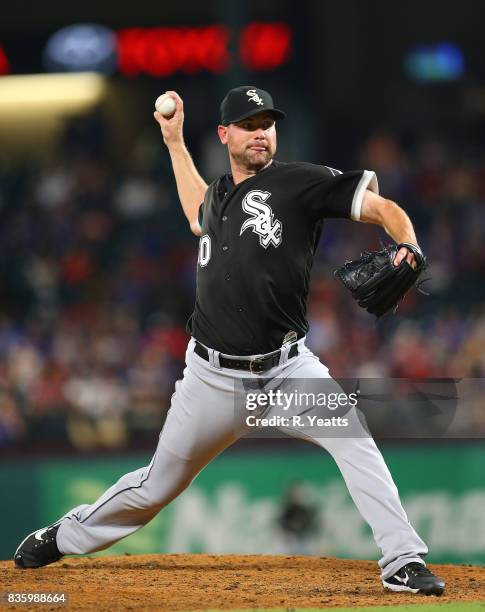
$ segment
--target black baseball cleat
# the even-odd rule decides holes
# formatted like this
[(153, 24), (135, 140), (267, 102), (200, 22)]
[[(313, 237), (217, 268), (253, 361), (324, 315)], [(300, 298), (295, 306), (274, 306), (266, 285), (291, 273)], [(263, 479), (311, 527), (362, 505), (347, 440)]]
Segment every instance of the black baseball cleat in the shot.
[(36, 568), (44, 566), (55, 562), (64, 556), (58, 549), (57, 545), (56, 538), (60, 524), (59, 522), (44, 528), (40, 529), (27, 536), (20, 545), (15, 553), (14, 559), (16, 567), (21, 569)]
[(440, 578), (436, 576), (424, 565), (418, 562), (411, 562), (404, 566), (392, 576), (382, 580), (383, 586), (388, 589), (397, 592), (404, 592), (421, 593), (427, 595), (434, 595), (438, 596), (442, 595), (445, 589), (445, 582)]

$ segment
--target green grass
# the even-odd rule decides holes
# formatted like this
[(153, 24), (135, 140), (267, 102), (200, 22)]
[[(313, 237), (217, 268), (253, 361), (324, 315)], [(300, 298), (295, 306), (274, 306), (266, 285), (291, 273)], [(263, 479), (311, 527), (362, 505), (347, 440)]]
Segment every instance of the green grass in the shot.
[[(416, 610), (419, 606), (419, 612), (440, 612), (439, 607), (445, 608), (442, 612), (485, 612), (485, 601), (480, 602), (467, 602), (463, 603), (453, 602), (448, 602), (428, 604), (420, 604), (374, 607), (325, 608), (281, 608), (265, 609), (253, 608), (224, 610), (223, 612), (259, 612), (417, 612)], [(221, 612), (221, 610), (211, 609), (204, 612)]]

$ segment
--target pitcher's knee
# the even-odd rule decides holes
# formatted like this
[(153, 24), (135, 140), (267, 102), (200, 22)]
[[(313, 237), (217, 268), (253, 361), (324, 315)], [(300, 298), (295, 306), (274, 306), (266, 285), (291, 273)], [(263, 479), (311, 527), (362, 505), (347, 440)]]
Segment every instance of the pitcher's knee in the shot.
[(167, 481), (160, 483), (153, 482), (148, 486), (143, 486), (140, 490), (140, 495), (142, 499), (143, 506), (147, 508), (151, 507), (160, 509), (164, 507), (184, 491), (189, 486), (192, 481), (192, 477), (172, 482), (167, 482)]
[(156, 508), (161, 509), (174, 499), (188, 487), (200, 469), (200, 462), (195, 462), (184, 459), (176, 455), (168, 449), (160, 445), (157, 450), (156, 458), (149, 471), (145, 473), (145, 476), (138, 490), (140, 501), (144, 508)]

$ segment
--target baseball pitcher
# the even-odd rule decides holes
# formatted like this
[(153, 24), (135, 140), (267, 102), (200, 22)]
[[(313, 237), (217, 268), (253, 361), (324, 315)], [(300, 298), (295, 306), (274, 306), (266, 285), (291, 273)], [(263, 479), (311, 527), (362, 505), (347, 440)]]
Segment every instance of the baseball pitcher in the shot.
[[(18, 568), (34, 568), (53, 563), (65, 555), (85, 554), (105, 549), (144, 526), (191, 483), (195, 476), (217, 455), (250, 430), (247, 420), (237, 418), (247, 408), (234, 402), (237, 384), (284, 380), (323, 381), (338, 388), (328, 369), (304, 344), (307, 331), (306, 306), (312, 262), (326, 218), (341, 218), (382, 226), (398, 246), (344, 267), (339, 275), (362, 306), (378, 316), (394, 308), (404, 293), (415, 281), (424, 263), (410, 219), (397, 204), (378, 195), (377, 176), (367, 169), (342, 172), (331, 167), (306, 163), (285, 163), (274, 160), (277, 143), (276, 122), (286, 115), (274, 106), (271, 94), (254, 86), (240, 86), (228, 92), (221, 105), (221, 122), (217, 129), (220, 141), (228, 150), (231, 172), (207, 185), (198, 172), (183, 141), (184, 102), (174, 90), (166, 93), (176, 101), (176, 111), (169, 119), (155, 112), (172, 164), (181, 204), (193, 233), (200, 237), (195, 308), (187, 326), (190, 333), (183, 379), (177, 382), (168, 415), (150, 464), (122, 477), (95, 502), (75, 507), (55, 523), (26, 536), (14, 555)], [(427, 547), (409, 522), (388, 469), (371, 436), (364, 431), (356, 409), (346, 412), (347, 434), (327, 434), (324, 428), (300, 427), (289, 419), (281, 420), (280, 431), (309, 441), (328, 451), (335, 459), (357, 508), (370, 527), (382, 555), (379, 561), (383, 586), (393, 591), (442, 595), (446, 585), (425, 566)]]

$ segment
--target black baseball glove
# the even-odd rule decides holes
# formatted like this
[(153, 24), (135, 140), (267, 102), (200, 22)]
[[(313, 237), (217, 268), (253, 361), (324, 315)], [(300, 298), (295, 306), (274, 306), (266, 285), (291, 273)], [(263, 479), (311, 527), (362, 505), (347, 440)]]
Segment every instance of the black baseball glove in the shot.
[[(354, 261), (347, 262), (335, 271), (335, 276), (339, 278), (361, 307), (365, 309), (370, 313), (380, 317), (389, 311), (395, 311), (407, 291), (413, 286), (420, 287), (417, 283), (419, 277), (426, 267), (426, 259), (418, 247), (408, 243), (388, 246), (379, 251), (362, 253), (360, 258)], [(413, 253), (416, 266), (416, 270), (404, 258), (398, 266), (394, 265), (393, 260), (402, 246)]]

